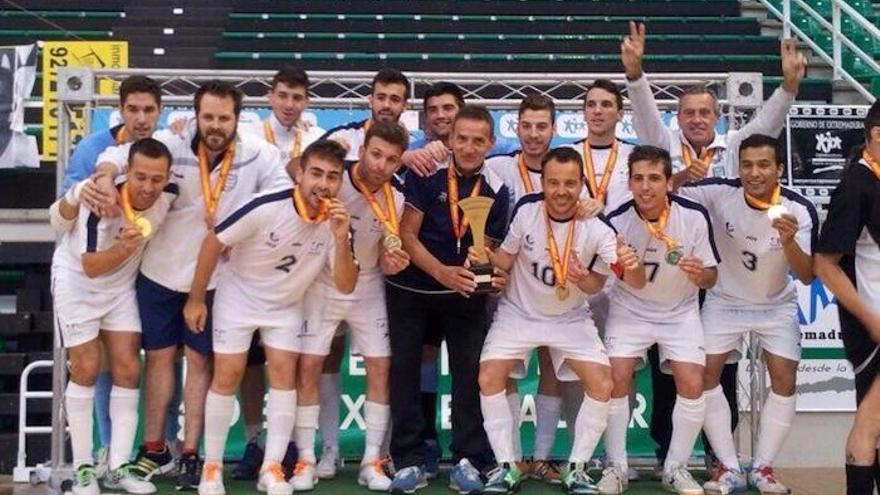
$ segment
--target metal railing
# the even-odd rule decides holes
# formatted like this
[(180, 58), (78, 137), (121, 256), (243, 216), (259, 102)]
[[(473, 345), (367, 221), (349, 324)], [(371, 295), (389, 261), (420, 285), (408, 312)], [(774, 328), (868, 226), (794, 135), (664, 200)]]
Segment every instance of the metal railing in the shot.
[(54, 362), (50, 360), (41, 360), (29, 363), (22, 372), (20, 379), (18, 448), (16, 465), (13, 471), (13, 482), (31, 482), (46, 481), (45, 476), (49, 473), (40, 465), (28, 466), (26, 453), (27, 435), (38, 434), (53, 434), (53, 426), (32, 426), (27, 423), (27, 405), (28, 399), (53, 399), (53, 390), (41, 391), (33, 391), (28, 389), (28, 379), (32, 371), (37, 368), (54, 368)]

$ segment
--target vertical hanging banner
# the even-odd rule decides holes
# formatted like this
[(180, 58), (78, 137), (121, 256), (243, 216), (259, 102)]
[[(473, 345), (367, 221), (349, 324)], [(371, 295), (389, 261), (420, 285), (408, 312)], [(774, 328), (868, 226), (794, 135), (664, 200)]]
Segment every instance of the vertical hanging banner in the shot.
[(25, 133), (24, 118), (24, 102), (31, 94), (35, 79), (36, 61), (36, 45), (0, 46), (0, 168), (27, 167), (39, 167), (37, 144), (35, 138)]
[[(50, 161), (57, 159), (58, 120), (57, 95), (57, 73), (59, 67), (128, 68), (128, 43), (124, 41), (96, 41), (54, 42), (48, 41), (43, 43), (43, 89), (43, 145), (42, 160)], [(86, 133), (85, 124), (86, 116), (83, 110), (70, 115), (70, 134), (71, 144), (75, 145)], [(97, 88), (100, 94), (114, 94), (117, 90), (117, 84), (108, 80), (98, 81)]]

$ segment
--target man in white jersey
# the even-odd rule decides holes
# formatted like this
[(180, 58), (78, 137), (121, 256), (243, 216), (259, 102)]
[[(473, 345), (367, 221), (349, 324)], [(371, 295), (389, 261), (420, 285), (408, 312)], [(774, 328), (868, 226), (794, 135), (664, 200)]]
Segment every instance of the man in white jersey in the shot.
[[(258, 122), (258, 126), (249, 130), (278, 148), (284, 164), (299, 157), (305, 148), (324, 134), (324, 130), (303, 118), (303, 112), (307, 109), (309, 101), (309, 80), (305, 70), (289, 65), (281, 68), (273, 77), (267, 96), (271, 109), (270, 118)], [(256, 333), (248, 357), (248, 367), (242, 380), (241, 393), (241, 407), (247, 443), (243, 457), (233, 471), (233, 478), (240, 480), (254, 480), (258, 477), (264, 454), (263, 423), (263, 403), (265, 395), (265, 383), (264, 368), (266, 360), (259, 337)], [(286, 470), (294, 464), (296, 457), (295, 444), (291, 440), (283, 464)]]
[(804, 55), (797, 51), (795, 38), (781, 41), (781, 60), (783, 81), (749, 123), (741, 129), (730, 131), (725, 134), (716, 134), (715, 126), (722, 112), (715, 95), (707, 86), (696, 86), (688, 89), (679, 97), (677, 117), (679, 130), (672, 130), (664, 125), (648, 81), (642, 70), (642, 60), (645, 44), (645, 26), (640, 23), (630, 22), (629, 33), (621, 44), (621, 58), (626, 71), (628, 95), (632, 104), (633, 123), (641, 144), (658, 146), (668, 151), (673, 159), (673, 185), (708, 177), (733, 177), (737, 170), (737, 152), (740, 142), (747, 136), (757, 133), (773, 136), (779, 135), (789, 109), (795, 98), (801, 81), (805, 75), (806, 61)]
[(312, 490), (318, 479), (314, 446), (320, 411), (318, 383), (325, 357), (330, 351), (331, 343), (338, 327), (344, 322), (350, 330), (353, 354), (363, 355), (366, 374), (366, 400), (364, 404), (364, 421), (366, 425), (366, 441), (358, 482), (373, 491), (388, 491), (391, 482), (384, 470), (385, 460), (380, 457), (380, 451), (390, 420), (388, 378), (390, 349), (384, 288), (384, 274), (394, 274), (408, 266), (409, 257), (399, 244), (398, 222), (403, 210), (402, 186), (393, 175), (401, 165), (401, 156), (407, 147), (408, 135), (405, 129), (397, 123), (379, 121), (367, 131), (359, 162), (347, 164), (338, 197), (347, 210), (352, 212), (351, 225), (355, 255), (361, 267), (355, 292), (347, 295), (338, 292), (327, 274), (322, 274), (309, 291), (305, 300), (306, 321), (298, 333), (300, 355), (297, 373), (297, 412), (295, 435), (299, 456), (291, 483), (296, 491)]
[(608, 465), (599, 484), (600, 493), (621, 493), (627, 485), (626, 433), (629, 420), (629, 393), (635, 368), (645, 359), (649, 347), (658, 343), (661, 369), (672, 372), (678, 394), (672, 416), (673, 429), (671, 442), (664, 466), (663, 485), (683, 495), (703, 495), (703, 490), (686, 469), (688, 459), (703, 423), (705, 409), (702, 378), (705, 358), (697, 295), (699, 289), (708, 289), (714, 285), (720, 260), (712, 236), (712, 227), (707, 211), (694, 202), (667, 193), (672, 170), (669, 152), (653, 146), (636, 146), (630, 155), (628, 165), (633, 200), (625, 203), (609, 215), (608, 220), (643, 260), (648, 282), (643, 289), (635, 289), (625, 284), (615, 284), (610, 293), (610, 306), (605, 331), (605, 344), (610, 358), (614, 383), (605, 440)]
[(563, 482), (568, 493), (595, 493), (595, 486), (584, 469), (604, 429), (612, 385), (611, 371), (603, 345), (591, 320), (586, 295), (601, 290), (613, 264), (625, 281), (639, 287), (645, 285), (645, 271), (628, 245), (617, 241), (613, 228), (601, 218), (577, 218), (578, 203), (583, 187), (583, 165), (578, 153), (569, 148), (557, 148), (543, 157), (541, 182), (543, 193), (527, 194), (518, 202), (508, 234), (500, 247), (490, 258), (493, 264), (510, 273), (510, 282), (502, 297), (482, 350), (479, 380), (484, 426), (498, 463), (483, 489), (483, 493), (510, 493), (518, 488), (520, 476), (511, 432), (519, 430), (504, 391), (507, 376), (524, 377), (527, 354), (541, 345), (548, 348), (552, 365), (549, 371), (564, 380), (579, 380), (585, 395), (576, 421), (574, 440)]
[[(178, 185), (180, 194), (169, 212), (165, 224), (146, 248), (136, 284), (139, 309), (143, 328), (142, 345), (146, 351), (145, 404), (147, 414), (163, 414), (173, 391), (174, 362), (178, 347), (183, 346), (188, 364), (184, 392), (185, 415), (183, 455), (180, 462), (179, 489), (195, 489), (200, 472), (197, 451), (204, 418), (204, 401), (210, 381), (211, 332), (193, 333), (187, 329), (182, 316), (182, 309), (189, 291), (199, 246), (207, 232), (213, 229), (216, 218), (224, 218), (258, 192), (287, 186), (291, 182), (282, 164), (278, 150), (260, 139), (236, 133), (242, 102), (242, 93), (228, 82), (208, 81), (199, 88), (194, 97), (196, 120), (181, 136), (165, 130), (157, 132), (155, 138), (167, 145), (172, 155), (171, 182)], [(97, 186), (108, 197), (115, 197), (109, 178), (124, 168), (128, 146), (107, 148), (99, 158)], [(164, 427), (160, 423), (157, 438), (146, 438), (141, 457), (150, 449), (150, 442), (158, 442), (159, 449), (164, 447), (161, 434)], [(214, 296), (211, 289), (207, 300), (210, 304)]]
[[(174, 184), (168, 184), (171, 155), (163, 144), (151, 138), (144, 138), (130, 147), (128, 172), (119, 186), (118, 205), (125, 213), (121, 216), (100, 218), (83, 204), (78, 206), (63, 198), (57, 204), (60, 217), (77, 222), (70, 231), (64, 233), (53, 257), (52, 270), (54, 309), (61, 342), (68, 352), (70, 379), (65, 394), (65, 406), (70, 429), (73, 465), (76, 469), (72, 490), (75, 495), (98, 495), (100, 490), (92, 456), (93, 422), (93, 405), (95, 397), (95, 384), (100, 364), (101, 342), (106, 349), (113, 381), (110, 397), (111, 440), (109, 454), (109, 473), (105, 481), (106, 486), (137, 494), (155, 493), (156, 489), (128, 460), (134, 441), (138, 419), (138, 385), (140, 368), (139, 353), (141, 333), (134, 283), (146, 242), (156, 233), (176, 195)], [(73, 184), (72, 191), (83, 189)]]
[(345, 294), (354, 291), (358, 268), (351, 251), (348, 212), (336, 197), (342, 181), (344, 150), (336, 142), (318, 141), (307, 148), (302, 157), (302, 165), (290, 164), (297, 181), (296, 187), (261, 193), (217, 225), (202, 243), (191, 289), (184, 311), (187, 326), (194, 332), (204, 332), (208, 312), (205, 297), (209, 281), (223, 251), (230, 248), (230, 256), (218, 283), (214, 315), (214, 374), (205, 407), (205, 462), (198, 490), (200, 495), (223, 495), (222, 466), (227, 437), (235, 406), (235, 394), (244, 372), (253, 333), (259, 329), (267, 359), (268, 390), (266, 407), (267, 429), (266, 451), (257, 489), (272, 495), (290, 495), (294, 487), (286, 481), (281, 464), (294, 424), (296, 412), (295, 372), (301, 343), (296, 334), (305, 323), (302, 298), (323, 270), (328, 270), (335, 288)]
[(706, 406), (705, 432), (719, 461), (711, 479), (703, 486), (707, 493), (724, 495), (746, 488), (747, 480), (740, 468), (732, 434), (729, 406), (719, 383), (724, 363), (740, 359), (743, 342), (749, 331), (756, 332), (770, 376), (771, 389), (761, 410), (762, 415), (750, 478), (753, 486), (763, 494), (784, 494), (790, 491), (774, 478), (772, 464), (786, 437), (795, 413), (796, 372), (801, 353), (800, 332), (797, 316), (797, 291), (789, 270), (805, 285), (812, 281), (812, 246), (818, 235), (818, 216), (812, 203), (800, 195), (778, 185), (783, 168), (776, 139), (756, 133), (742, 141), (739, 150), (739, 179), (706, 179), (683, 187), (680, 192), (706, 208), (715, 227), (715, 243), (724, 262), (720, 265), (717, 284), (708, 291), (701, 311), (705, 338), (706, 360), (704, 383)]

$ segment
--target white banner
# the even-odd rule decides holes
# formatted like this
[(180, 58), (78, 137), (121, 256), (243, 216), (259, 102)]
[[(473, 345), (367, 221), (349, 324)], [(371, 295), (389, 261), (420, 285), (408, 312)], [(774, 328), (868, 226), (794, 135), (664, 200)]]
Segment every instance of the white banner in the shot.
[(0, 168), (25, 167), (39, 167), (39, 158), (36, 138), (24, 133), (24, 101), (31, 93), (35, 80), (36, 58), (36, 45), (0, 47)]

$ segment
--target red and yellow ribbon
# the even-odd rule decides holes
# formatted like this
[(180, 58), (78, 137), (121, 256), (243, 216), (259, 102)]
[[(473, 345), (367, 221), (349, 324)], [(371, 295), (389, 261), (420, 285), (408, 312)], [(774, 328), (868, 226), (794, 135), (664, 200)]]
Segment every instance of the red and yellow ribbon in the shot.
[[(459, 197), (458, 192), (458, 186), (456, 176), (454, 169), (454, 165), (450, 165), (447, 169), (447, 199), (449, 211), (453, 232), (457, 240), (460, 240), (466, 233), (468, 226), (468, 222), (466, 218), (460, 218), (459, 213), (458, 201)], [(470, 193), (469, 197), (474, 197), (479, 195), (481, 183), (481, 177), (478, 177)]]
[(210, 181), (209, 160), (206, 146), (200, 142), (198, 146), (198, 160), (200, 172), (201, 186), (205, 208), (207, 213), (212, 214), (216, 211), (217, 204), (224, 188), (232, 165), (234, 150), (234, 142), (229, 144), (227, 148), (222, 162), (220, 166), (219, 175), (217, 181), (211, 186)]
[[(689, 147), (685, 143), (681, 143), (681, 147), (682, 159), (685, 165), (686, 169), (691, 167), (693, 163), (693, 158), (691, 155)], [(698, 160), (707, 166), (712, 162), (715, 153), (715, 149), (709, 149), (707, 146), (700, 155)]]
[(534, 187), (531, 180), (528, 167), (526, 166), (523, 152), (518, 155), (517, 165), (520, 177), (522, 181), (524, 189), (526, 194), (532, 193), (534, 191)]
[(354, 183), (364, 197), (371, 209), (376, 219), (383, 225), (387, 232), (395, 235), (399, 235), (399, 229), (396, 206), (390, 181), (386, 181), (380, 188), (385, 199), (385, 212), (380, 205), (375, 196), (360, 180), (357, 176), (357, 172), (360, 165), (359, 162), (351, 168), (351, 176)]
[(657, 239), (663, 241), (666, 245), (668, 251), (673, 251), (678, 247), (677, 242), (670, 236), (665, 233), (664, 230), (667, 224), (669, 215), (670, 207), (668, 199), (659, 217), (656, 221), (650, 221), (642, 216), (642, 219), (649, 233)]
[(749, 194), (743, 190), (746, 203), (753, 208), (760, 210), (767, 210), (776, 205), (780, 204), (781, 188), (778, 183), (772, 193), (770, 201), (766, 202)]
[(866, 147), (862, 154), (862, 159), (868, 164), (870, 168), (878, 179), (880, 181), (880, 163)]
[(307, 223), (312, 224), (320, 223), (326, 219), (328, 214), (329, 202), (328, 198), (321, 198), (321, 202), (318, 211), (314, 216), (310, 216), (308, 212), (308, 208), (304, 199), (301, 194), (299, 184), (293, 188), (292, 193), (295, 209), (300, 218)]
[[(296, 158), (300, 156), (301, 152), (302, 134), (300, 130), (294, 128), (294, 137), (289, 154), (289, 158)], [(275, 134), (270, 122), (267, 118), (263, 123), (264, 136), (267, 142), (276, 146)]]
[(603, 174), (601, 181), (597, 186), (595, 170), (592, 159), (591, 147), (586, 139), (583, 144), (583, 149), (585, 176), (590, 190), (596, 199), (604, 203), (606, 193), (611, 179), (618, 155), (618, 142), (615, 140), (612, 145), (605, 163)]
[(573, 244), (576, 221), (572, 220), (568, 222), (568, 227), (563, 252), (561, 258), (558, 247), (552, 228), (551, 220), (545, 204), (544, 209), (544, 213), (546, 228), (547, 242), (551, 264), (554, 274), (557, 288), (565, 286), (567, 277)]

